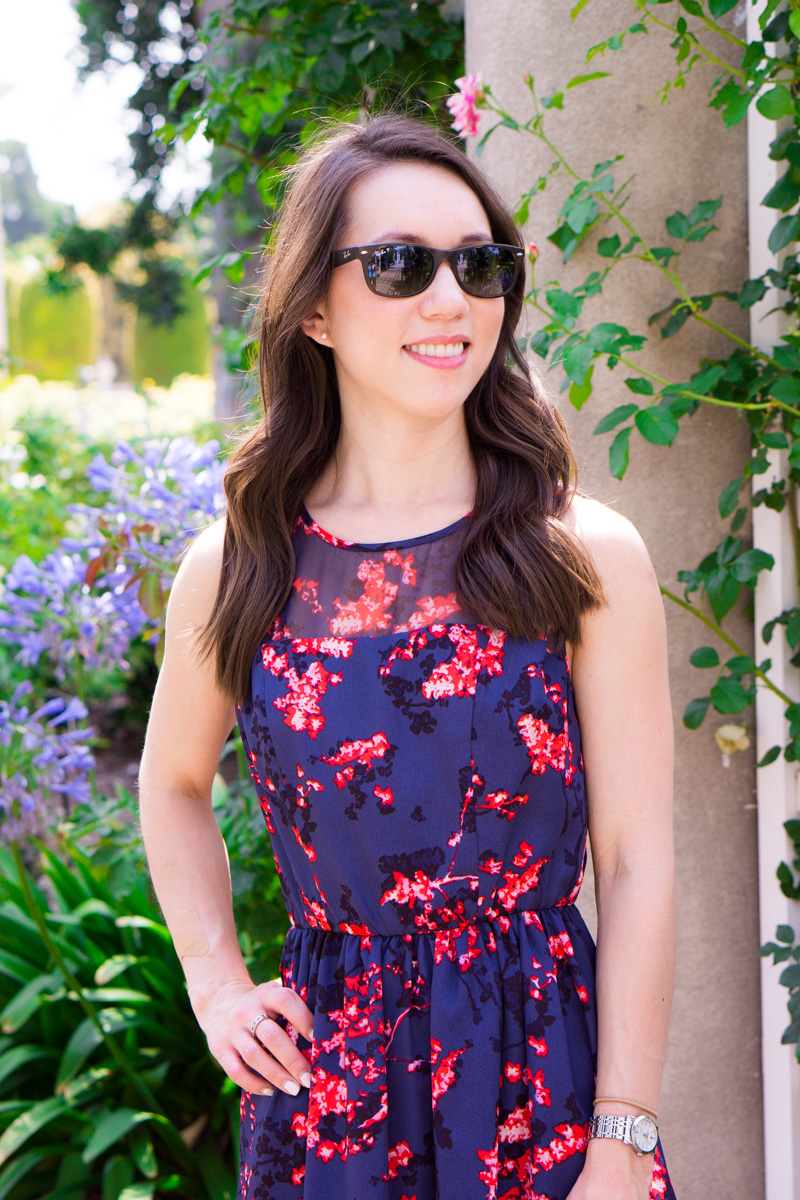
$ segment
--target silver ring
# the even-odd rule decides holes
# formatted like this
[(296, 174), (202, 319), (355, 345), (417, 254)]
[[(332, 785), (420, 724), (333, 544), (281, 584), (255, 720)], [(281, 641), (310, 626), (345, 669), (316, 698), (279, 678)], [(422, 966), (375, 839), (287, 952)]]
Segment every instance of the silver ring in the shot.
[(253, 1037), (257, 1036), (256, 1035), (256, 1030), (260, 1022), (268, 1018), (266, 1013), (262, 1013), (257, 1015), (250, 1027), (250, 1032)]

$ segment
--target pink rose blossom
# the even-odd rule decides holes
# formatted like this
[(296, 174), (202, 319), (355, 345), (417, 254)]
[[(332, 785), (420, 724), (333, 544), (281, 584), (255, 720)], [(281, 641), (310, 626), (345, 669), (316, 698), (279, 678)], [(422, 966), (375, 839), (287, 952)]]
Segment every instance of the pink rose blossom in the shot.
[(473, 73), (456, 80), (456, 85), (458, 92), (447, 99), (446, 104), (451, 113), (455, 117), (451, 127), (463, 137), (473, 136), (477, 134), (480, 117), (477, 111), (478, 104), (482, 102), (485, 94), (482, 88), (482, 75)]

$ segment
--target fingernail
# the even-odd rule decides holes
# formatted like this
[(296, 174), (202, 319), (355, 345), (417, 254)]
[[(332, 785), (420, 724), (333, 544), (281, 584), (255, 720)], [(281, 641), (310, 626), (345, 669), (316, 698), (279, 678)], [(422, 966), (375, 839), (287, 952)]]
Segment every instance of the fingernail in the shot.
[(287, 1080), (282, 1086), (284, 1091), (295, 1096), (300, 1092), (300, 1085), (294, 1080)]
[(300, 1080), (303, 1086), (307, 1088), (310, 1088), (312, 1080), (311, 1074), (307, 1071), (300, 1074)]
[(313, 1042), (313, 1037), (314, 1033), (313, 1026), (311, 1026), (305, 1036), (309, 1042)]
[(271, 1096), (274, 1091), (273, 1087), (269, 1086), (261, 1090), (263, 1095)]

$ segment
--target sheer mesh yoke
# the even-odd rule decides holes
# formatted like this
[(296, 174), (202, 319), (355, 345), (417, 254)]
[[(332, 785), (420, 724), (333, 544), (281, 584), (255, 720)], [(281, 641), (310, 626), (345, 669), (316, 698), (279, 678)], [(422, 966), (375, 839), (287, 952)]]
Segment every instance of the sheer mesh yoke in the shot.
[[(551, 638), (516, 640), (459, 609), (453, 569), (468, 517), (430, 535), (388, 545), (350, 544), (327, 534), (303, 511), (293, 533), (297, 573), (288, 603), (253, 659), (250, 694), (237, 715), (291, 922), (279, 967), (284, 985), (298, 991), (314, 1014), (313, 1041), (285, 1025), (312, 1064), (312, 1086), (293, 1097), (276, 1088), (272, 1096), (241, 1094), (239, 1200), (566, 1200), (583, 1164), (595, 1085), (596, 1032), (593, 942), (576, 906), (586, 853), (587, 815), (580, 733), (564, 645)], [(650, 1200), (675, 1200), (659, 1145), (654, 1161)]]
[(296, 524), (295, 539), (298, 550), (297, 575), (292, 596), (282, 616), (283, 633), (295, 638), (334, 636), (359, 637), (407, 633), (435, 623), (473, 622), (473, 617), (461, 610), (455, 596), (454, 561), (468, 516), (431, 535), (388, 544), (368, 544), (343, 541), (322, 529), (304, 508)]

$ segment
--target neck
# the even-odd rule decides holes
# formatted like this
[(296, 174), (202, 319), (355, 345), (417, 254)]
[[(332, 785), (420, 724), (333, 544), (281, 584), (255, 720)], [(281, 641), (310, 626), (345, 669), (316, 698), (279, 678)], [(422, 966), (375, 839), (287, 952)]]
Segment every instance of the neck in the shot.
[(342, 432), (333, 458), (305, 499), (311, 514), (329, 531), (357, 541), (380, 541), (383, 537), (416, 536), (447, 525), (463, 516), (474, 506), (476, 475), (463, 413), (463, 408), (436, 422), (390, 420), (373, 416), (365, 420), (347, 421), (343, 410)]

